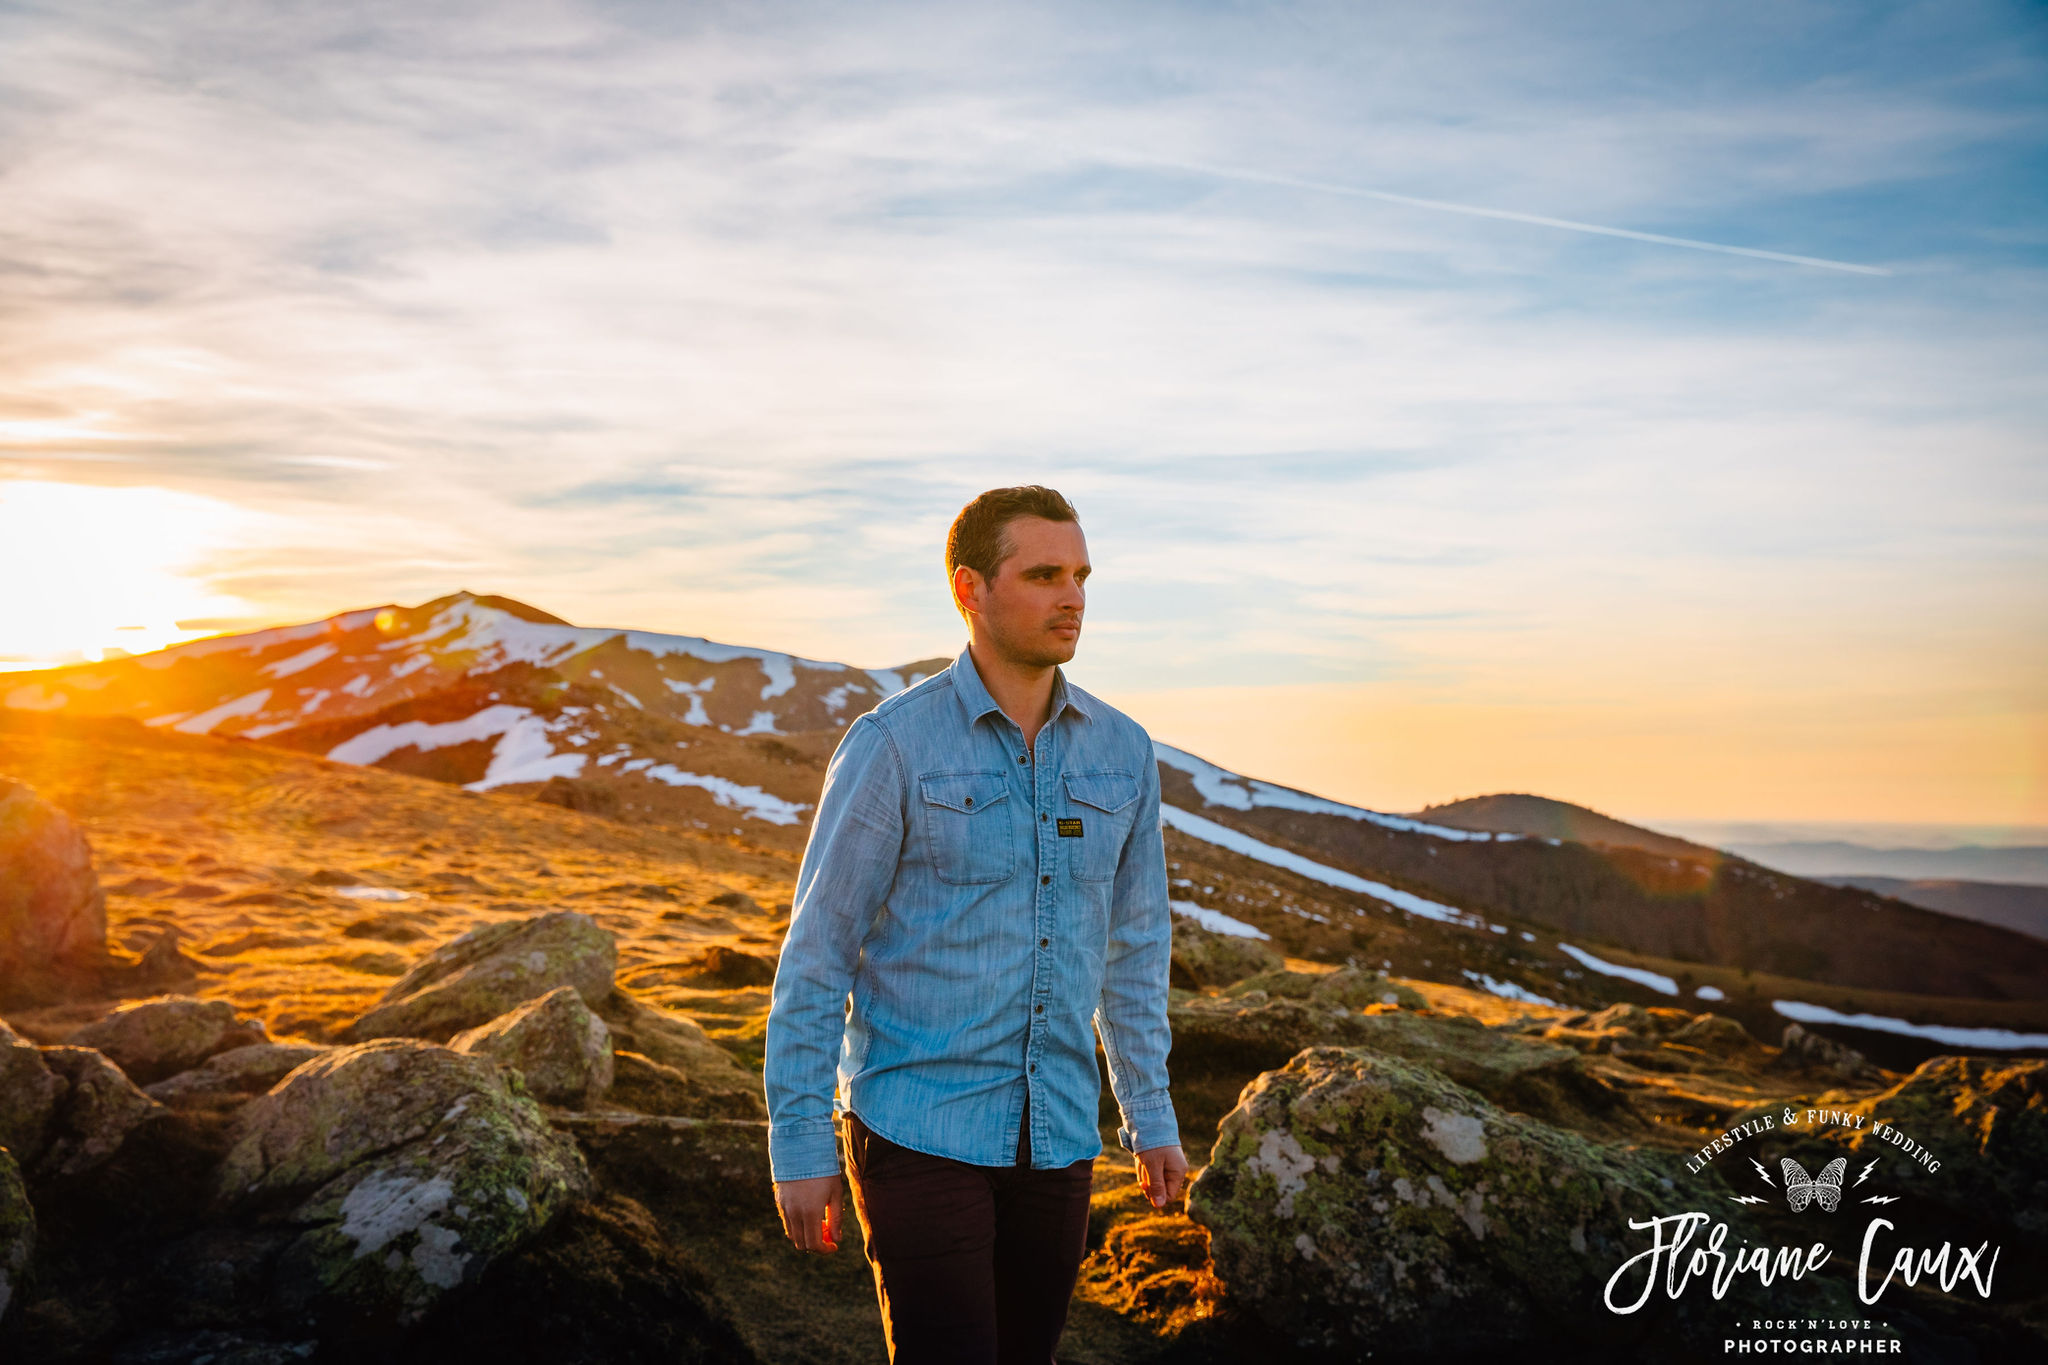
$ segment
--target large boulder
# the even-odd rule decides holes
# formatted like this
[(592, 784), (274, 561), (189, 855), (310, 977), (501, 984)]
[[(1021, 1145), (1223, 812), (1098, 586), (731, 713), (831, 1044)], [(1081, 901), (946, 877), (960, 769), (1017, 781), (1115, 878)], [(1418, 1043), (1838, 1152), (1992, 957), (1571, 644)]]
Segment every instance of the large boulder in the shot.
[(268, 1042), (247, 1045), (214, 1054), (199, 1066), (144, 1087), (148, 1096), (170, 1105), (203, 1097), (256, 1095), (268, 1090), (299, 1066), (331, 1050), (312, 1044)]
[[(645, 1112), (710, 1118), (758, 1119), (767, 1117), (762, 1080), (709, 1038), (692, 1019), (646, 1004), (621, 989), (607, 998), (599, 1012), (610, 1027), (616, 1066), (610, 1102)], [(640, 1060), (626, 1060), (631, 1053)]]
[(105, 896), (94, 870), (90, 847), (76, 824), (63, 812), (45, 802), (27, 785), (0, 777), (0, 993), (29, 1000), (57, 992), (89, 979), (104, 967), (106, 955)]
[[(1823, 1101), (1830, 1107), (1866, 1116), (1869, 1121), (1857, 1128), (1830, 1127), (1821, 1134), (1825, 1145), (1854, 1153), (1852, 1166), (1860, 1170), (1868, 1157), (1884, 1157), (1873, 1176), (1889, 1193), (1907, 1192), (1978, 1218), (1996, 1209), (2033, 1238), (2048, 1238), (2048, 1062), (2038, 1058), (1940, 1056), (1928, 1059), (1887, 1091), (1845, 1104)], [(1880, 1124), (1924, 1147), (1940, 1165), (1934, 1171), (1879, 1134)]]
[[(1306, 1348), (1396, 1358), (1512, 1349), (1533, 1340), (1567, 1341), (1587, 1335), (1656, 1329), (1704, 1348), (1735, 1318), (1754, 1312), (1848, 1316), (1855, 1305), (1842, 1286), (1813, 1280), (1774, 1284), (1763, 1301), (1739, 1286), (1725, 1300), (1693, 1293), (1637, 1319), (1610, 1315), (1599, 1308), (1611, 1275), (1650, 1244), (1629, 1222), (1684, 1211), (1694, 1196), (1677, 1184), (1685, 1169), (1676, 1155), (1604, 1144), (1501, 1109), (1428, 1067), (1358, 1049), (1316, 1048), (1258, 1079), (1222, 1123), (1213, 1157), (1190, 1189), (1189, 1213), (1209, 1229), (1214, 1271), (1227, 1296)], [(1738, 1237), (1761, 1235), (1716, 1191), (1705, 1206)]]
[(590, 1010), (574, 987), (563, 986), (485, 1024), (456, 1035), (448, 1045), (456, 1051), (485, 1056), (521, 1071), (529, 1092), (547, 1103), (585, 1108), (607, 1092), (613, 1081), (614, 1063), (610, 1031), (604, 1020)]
[(559, 986), (571, 986), (595, 1009), (611, 994), (617, 961), (616, 940), (587, 915), (574, 912), (554, 912), (481, 926), (433, 951), (395, 983), (377, 1004), (343, 1031), (345, 1040), (360, 1041), (383, 1037), (411, 1037), (443, 1042), (460, 1031), (482, 1025)]
[(1282, 955), (1261, 939), (1211, 932), (1186, 916), (1174, 915), (1172, 927), (1171, 964), (1175, 984), (1191, 989), (1227, 986), (1241, 978), (1284, 968)]
[(11, 1150), (19, 1162), (27, 1163), (40, 1151), (48, 1122), (65, 1088), (63, 1081), (49, 1069), (39, 1048), (11, 1031), (4, 1022), (0, 1022), (0, 1146)]
[(588, 1171), (572, 1140), (552, 1130), (538, 1107), (508, 1074), (489, 1060), (416, 1040), (388, 1039), (335, 1050), (306, 1063), (244, 1110), (216, 1181), (226, 1206), (273, 1219), (297, 1230), (273, 1277), (274, 1307), (317, 1317), (337, 1310), (375, 1321), (409, 1323), (540, 1231), (561, 1209), (588, 1191)]
[(92, 1048), (107, 1056), (138, 1084), (147, 1085), (196, 1066), (221, 1047), (238, 1020), (233, 1006), (225, 1001), (174, 995), (134, 1002), (72, 1032), (65, 1041), (74, 1046)]
[(64, 1085), (64, 1091), (53, 1112), (35, 1168), (37, 1175), (76, 1176), (101, 1164), (114, 1155), (137, 1127), (163, 1111), (163, 1106), (142, 1092), (112, 1061), (94, 1049), (70, 1046), (42, 1048), (43, 1060)]
[(34, 1249), (36, 1230), (35, 1220), (16, 1158), (6, 1147), (0, 1147), (0, 1320), (4, 1317)]

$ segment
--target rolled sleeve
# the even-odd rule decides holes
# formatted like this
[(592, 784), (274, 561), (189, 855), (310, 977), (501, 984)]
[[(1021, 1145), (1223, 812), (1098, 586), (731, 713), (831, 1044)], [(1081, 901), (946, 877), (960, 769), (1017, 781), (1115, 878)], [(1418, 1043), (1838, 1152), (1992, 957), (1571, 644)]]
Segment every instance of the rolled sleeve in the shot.
[(1166, 1062), (1171, 1042), (1167, 1011), (1171, 942), (1171, 918), (1160, 816), (1160, 788), (1156, 763), (1146, 763), (1140, 810), (1125, 844), (1114, 883), (1103, 987), (1095, 1018), (1123, 1122), (1117, 1133), (1122, 1146), (1134, 1152), (1179, 1143), (1178, 1127), (1172, 1106)]
[(783, 1182), (838, 1173), (839, 1164), (833, 1118), (833, 1097), (846, 1020), (845, 1012), (865, 937), (890, 890), (902, 851), (904, 782), (902, 766), (883, 727), (870, 715), (859, 718), (843, 738), (830, 763), (798, 877), (789, 926), (776, 971), (765, 1040), (764, 1083), (770, 1119), (769, 1150), (773, 1179)]

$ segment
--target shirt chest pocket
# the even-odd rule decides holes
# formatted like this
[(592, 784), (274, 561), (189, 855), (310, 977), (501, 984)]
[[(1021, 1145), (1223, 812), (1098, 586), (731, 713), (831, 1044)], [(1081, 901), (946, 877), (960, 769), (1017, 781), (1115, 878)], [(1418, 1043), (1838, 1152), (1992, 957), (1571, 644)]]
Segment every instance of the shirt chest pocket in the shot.
[[(1117, 769), (1064, 773), (1063, 778), (1067, 808), (1061, 821), (1061, 846), (1069, 850), (1068, 859), (1073, 878), (1080, 881), (1106, 881), (1115, 878), (1123, 846), (1136, 814), (1139, 785), (1135, 775)], [(1070, 827), (1079, 833), (1066, 835)]]
[(919, 779), (926, 836), (938, 880), (952, 885), (995, 884), (1014, 874), (1016, 858), (1005, 774), (993, 770), (928, 774)]

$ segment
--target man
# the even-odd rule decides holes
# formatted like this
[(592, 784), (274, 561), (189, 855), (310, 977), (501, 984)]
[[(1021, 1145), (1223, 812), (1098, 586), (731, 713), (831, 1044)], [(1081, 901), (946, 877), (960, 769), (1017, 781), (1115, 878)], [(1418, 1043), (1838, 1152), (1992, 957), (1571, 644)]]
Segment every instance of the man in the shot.
[(1155, 761), (1149, 736), (1135, 722), (1066, 681), (1058, 666), (1075, 655), (1091, 566), (1073, 507), (1054, 490), (1032, 486), (987, 491), (965, 506), (950, 529), (945, 559), (970, 643), (950, 666), (856, 719), (833, 757), (803, 860), (765, 1037), (771, 1161), (785, 1232), (800, 1250), (836, 1251), (842, 1189), (833, 1119), (835, 1071), (849, 1174), (895, 1364), (1052, 1361), (1085, 1245), (1100, 1090), (1094, 1035), (1099, 1032), (1140, 1184), (1156, 1207), (1180, 1197), (1186, 1169), (1168, 1089), (1166, 1000), (1171, 936)]

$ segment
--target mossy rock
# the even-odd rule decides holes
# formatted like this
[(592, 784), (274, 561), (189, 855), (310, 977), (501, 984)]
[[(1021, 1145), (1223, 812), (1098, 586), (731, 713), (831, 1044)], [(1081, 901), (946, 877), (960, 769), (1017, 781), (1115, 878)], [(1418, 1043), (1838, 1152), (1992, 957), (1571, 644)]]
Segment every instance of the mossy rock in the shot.
[(1284, 968), (1282, 956), (1261, 939), (1212, 932), (1186, 916), (1174, 915), (1172, 927), (1172, 968), (1177, 984), (1189, 989), (1227, 986), (1246, 977)]
[(398, 980), (379, 1002), (342, 1032), (347, 1041), (404, 1036), (442, 1042), (456, 1033), (486, 1023), (561, 986), (573, 986), (591, 1008), (598, 1008), (612, 991), (618, 956), (614, 936), (585, 914), (564, 911), (484, 925), (436, 949)]
[(614, 1064), (610, 1030), (603, 1020), (589, 1009), (573, 987), (563, 986), (483, 1025), (456, 1035), (449, 1043), (454, 1050), (488, 1057), (520, 1071), (530, 1092), (546, 1103), (583, 1107), (598, 1100), (613, 1084)]
[(0, 1146), (12, 1150), (18, 1162), (29, 1163), (41, 1151), (46, 1127), (65, 1085), (49, 1068), (37, 1046), (0, 1022)]
[(113, 1061), (139, 1085), (148, 1085), (199, 1065), (219, 1048), (237, 1021), (234, 1007), (225, 1001), (173, 995), (134, 1002), (72, 1032), (64, 1041), (72, 1045), (96, 1049)]
[[(1852, 1152), (1856, 1168), (1871, 1157), (1881, 1158), (1870, 1187), (1927, 1199), (1976, 1220), (1995, 1210), (2035, 1240), (2048, 1239), (2048, 1060), (1942, 1056), (1929, 1059), (1885, 1092), (1841, 1104), (1825, 1097), (1818, 1106), (1866, 1116), (1862, 1129), (1831, 1126), (1817, 1133), (1814, 1145)], [(1941, 1165), (1934, 1171), (1874, 1131), (1880, 1123), (1923, 1147)]]
[(1778, 1282), (1760, 1299), (1738, 1286), (1723, 1300), (1696, 1292), (1637, 1319), (1605, 1313), (1600, 1300), (1611, 1275), (1649, 1244), (1628, 1222), (1705, 1207), (1736, 1236), (1758, 1237), (1740, 1209), (1728, 1213), (1723, 1191), (1688, 1186), (1680, 1157), (1639, 1148), (1605, 1144), (1502, 1109), (1426, 1066), (1360, 1049), (1315, 1048), (1257, 1080), (1222, 1125), (1212, 1159), (1191, 1188), (1189, 1213), (1210, 1231), (1214, 1270), (1225, 1297), (1308, 1349), (1386, 1357), (1502, 1350), (1536, 1340), (1597, 1339), (1607, 1349), (1652, 1329), (1704, 1348), (1735, 1314), (1754, 1312), (1848, 1316), (1854, 1303), (1846, 1287), (1831, 1281)]
[(273, 1278), (273, 1307), (287, 1315), (403, 1323), (416, 1320), (450, 1291), (476, 1281), (490, 1265), (540, 1231), (559, 1210), (588, 1191), (588, 1171), (573, 1141), (554, 1131), (516, 1077), (489, 1060), (418, 1041), (392, 1039), (340, 1049), (308, 1062), (242, 1112), (235, 1141), (217, 1175), (221, 1202), (232, 1211), (298, 1229)]

